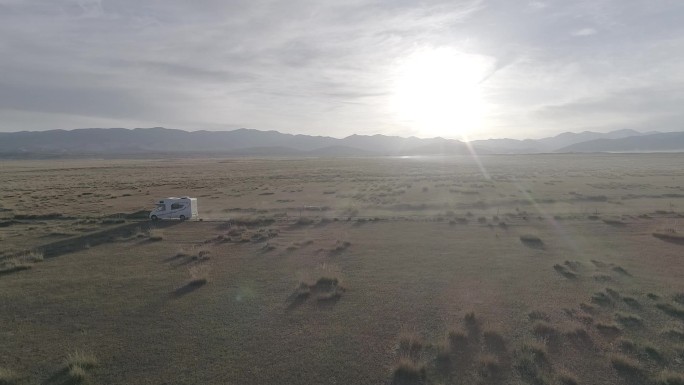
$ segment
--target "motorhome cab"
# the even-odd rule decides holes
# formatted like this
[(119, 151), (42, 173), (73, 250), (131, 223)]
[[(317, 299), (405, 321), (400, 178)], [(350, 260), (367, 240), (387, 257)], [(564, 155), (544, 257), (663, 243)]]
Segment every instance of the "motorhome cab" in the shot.
[(196, 198), (184, 197), (176, 198), (178, 197), (169, 197), (158, 201), (156, 208), (151, 211), (149, 217), (152, 220), (167, 219), (181, 219), (179, 220), (193, 219), (198, 217), (197, 200)]

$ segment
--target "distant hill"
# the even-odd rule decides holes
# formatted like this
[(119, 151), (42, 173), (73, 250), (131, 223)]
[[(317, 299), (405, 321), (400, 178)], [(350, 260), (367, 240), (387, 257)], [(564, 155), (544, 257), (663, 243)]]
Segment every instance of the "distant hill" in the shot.
[(684, 152), (684, 132), (671, 132), (669, 133), (660, 133), (615, 139), (597, 139), (575, 144), (561, 148), (556, 152)]
[(477, 147), (486, 148), (496, 153), (535, 153), (554, 152), (562, 148), (578, 143), (599, 139), (614, 139), (635, 136), (639, 136), (646, 135), (637, 131), (628, 129), (625, 129), (602, 133), (587, 131), (579, 133), (566, 132), (555, 136), (535, 140), (529, 139), (524, 140), (506, 139), (494, 139), (473, 141), (472, 144)]
[(362, 135), (353, 135), (343, 139), (320, 136), (298, 135), (286, 134), (274, 131), (262, 131), (250, 129), (241, 129), (230, 131), (187, 131), (157, 127), (132, 129), (116, 128), (95, 128), (68, 130), (28, 131), (9, 133), (0, 133), (0, 155), (7, 157), (12, 155), (37, 156), (64, 156), (90, 154), (101, 155), (192, 154), (206, 153), (239, 156), (372, 156), (413, 154), (436, 155), (443, 153), (466, 153), (462, 142), (440, 138), (424, 139), (412, 137), (407, 138), (381, 135), (366, 136)]
[(684, 151), (684, 133), (664, 133), (653, 132), (646, 134), (631, 130), (622, 130), (605, 133), (588, 132), (574, 133), (567, 132), (553, 137), (534, 140), (496, 139), (472, 141), (469, 146), (457, 140), (438, 138), (424, 138), (377, 135), (354, 135), (341, 139), (323, 136), (298, 135), (286, 134), (275, 131), (262, 131), (251, 129), (241, 129), (230, 131), (187, 131), (157, 127), (128, 129), (120, 128), (89, 128), (85, 129), (0, 133), (0, 158), (33, 158), (103, 156), (113, 157), (138, 156), (267, 156), (282, 157), (305, 156), (319, 157), (424, 155), (467, 155), (473, 149), (480, 154), (513, 154), (557, 152)]

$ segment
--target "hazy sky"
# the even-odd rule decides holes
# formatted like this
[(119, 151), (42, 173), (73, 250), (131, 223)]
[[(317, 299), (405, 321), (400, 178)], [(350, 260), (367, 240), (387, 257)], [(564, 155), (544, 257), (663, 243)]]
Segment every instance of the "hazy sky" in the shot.
[(233, 129), (241, 127), (343, 137), (354, 133), (483, 138), (494, 137), (541, 137), (565, 131), (631, 129), (673, 131), (684, 130), (684, 0), (564, 0), (552, 1), (480, 0), (466, 1), (348, 0), (344, 1), (174, 0), (0, 0), (0, 131), (35, 130), (90, 127), (164, 127), (188, 129)]

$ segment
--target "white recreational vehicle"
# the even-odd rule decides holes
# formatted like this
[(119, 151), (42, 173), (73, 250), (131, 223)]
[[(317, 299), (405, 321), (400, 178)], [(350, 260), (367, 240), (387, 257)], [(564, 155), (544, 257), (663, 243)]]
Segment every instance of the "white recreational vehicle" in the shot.
[(151, 211), (149, 217), (152, 220), (167, 219), (178, 219), (182, 220), (199, 218), (198, 217), (197, 199), (188, 197), (169, 197), (158, 201), (156, 208)]

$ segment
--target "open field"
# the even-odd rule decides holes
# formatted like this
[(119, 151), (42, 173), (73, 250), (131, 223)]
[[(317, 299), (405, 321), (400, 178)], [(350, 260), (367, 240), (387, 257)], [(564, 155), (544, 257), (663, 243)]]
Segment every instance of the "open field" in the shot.
[[(684, 376), (684, 154), (645, 155), (555, 155), (468, 157), (436, 158), (2, 161), (0, 168), (0, 332), (0, 384), (134, 383), (139, 384), (608, 384), (683, 384)], [(143, 216), (158, 197), (196, 195), (203, 221), (149, 223)]]

